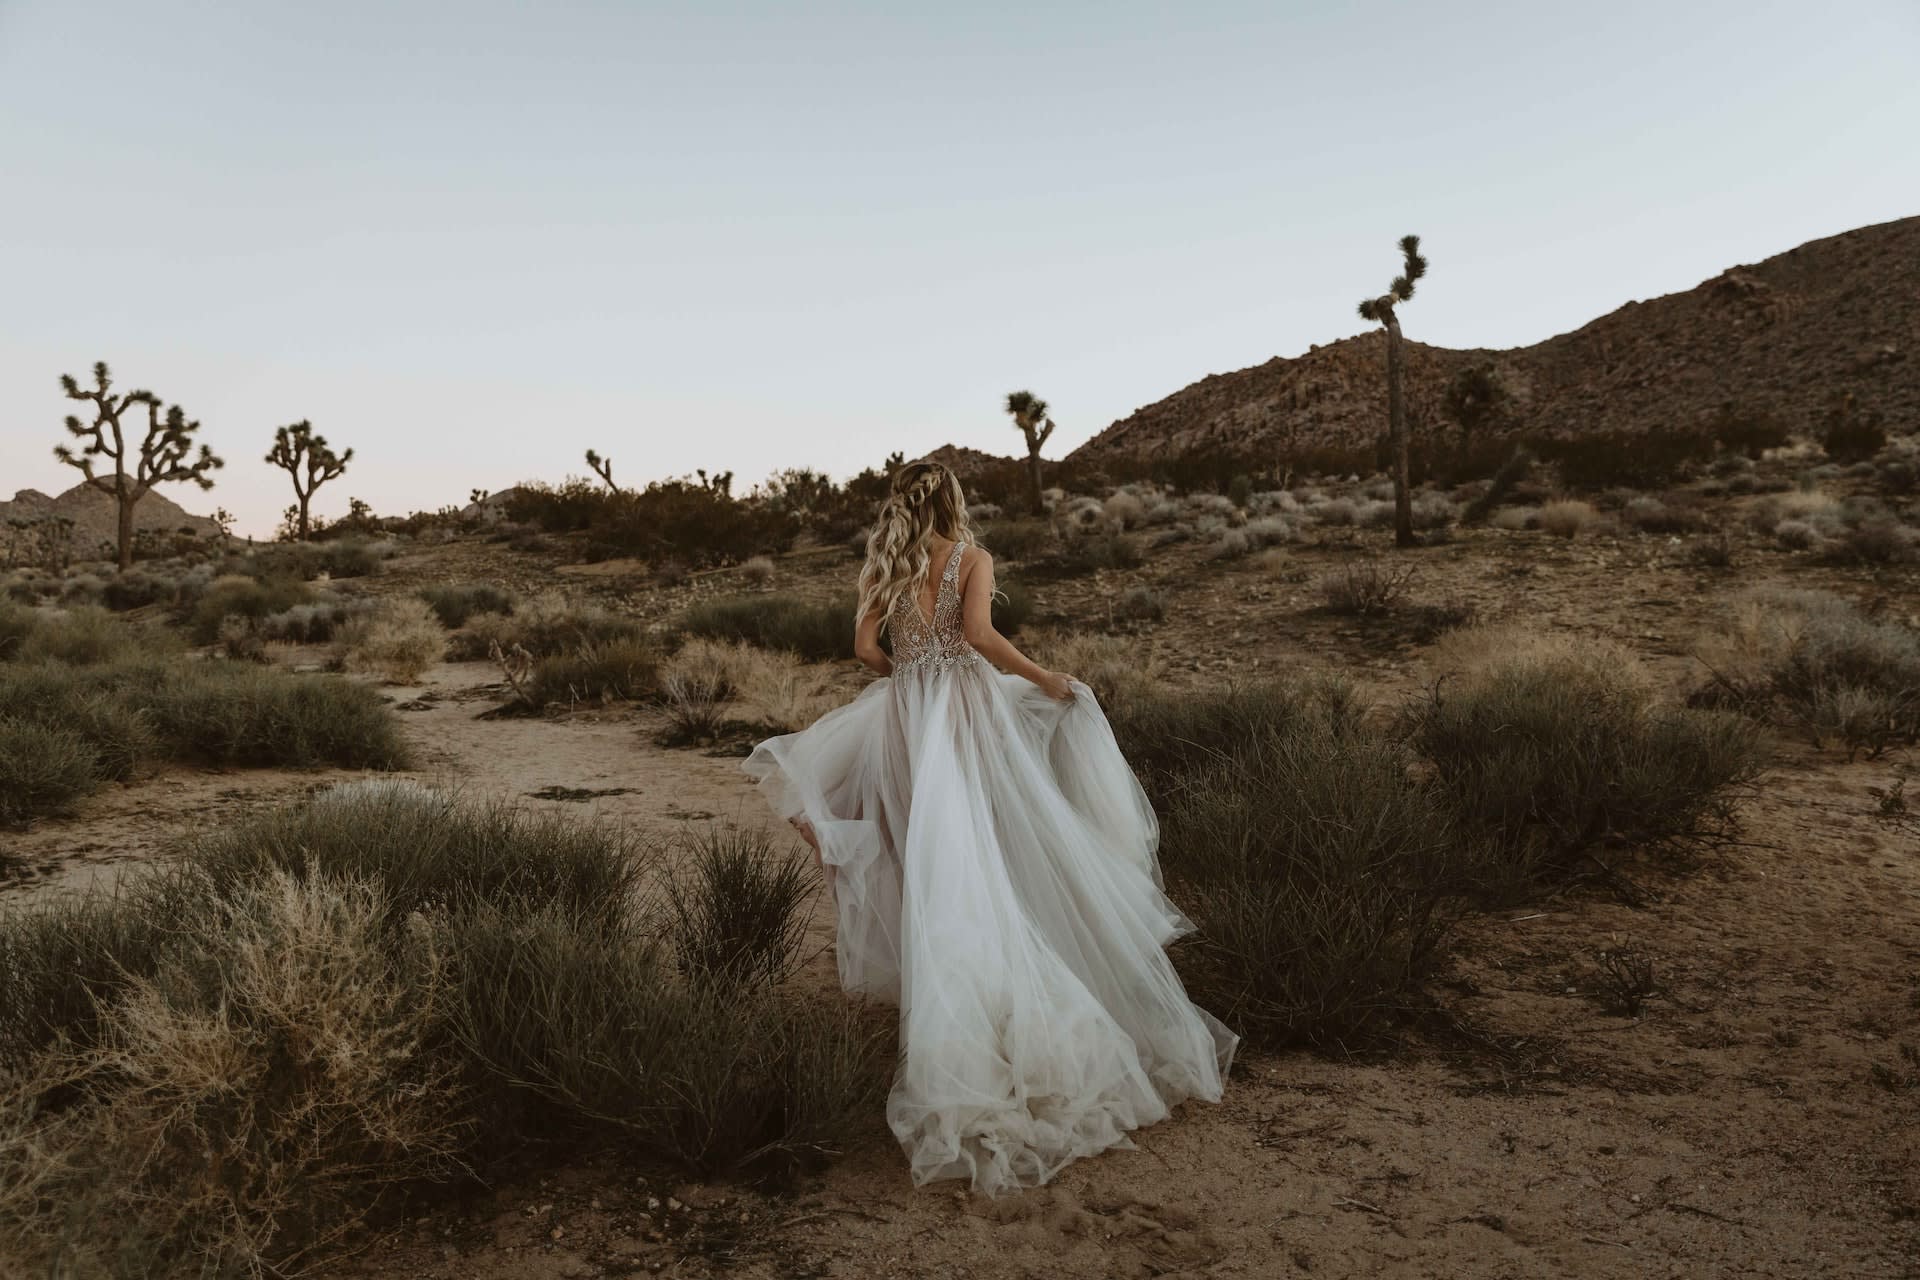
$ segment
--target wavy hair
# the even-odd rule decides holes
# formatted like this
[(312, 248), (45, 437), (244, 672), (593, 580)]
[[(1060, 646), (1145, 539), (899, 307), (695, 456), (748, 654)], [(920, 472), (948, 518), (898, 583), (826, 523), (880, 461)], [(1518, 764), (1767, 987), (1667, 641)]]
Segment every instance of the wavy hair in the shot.
[(930, 540), (936, 534), (967, 546), (976, 545), (967, 514), (964, 495), (957, 476), (943, 464), (922, 460), (905, 464), (893, 474), (889, 493), (868, 538), (865, 561), (859, 577), (859, 599), (856, 620), (878, 610), (884, 630), (901, 597), (924, 582), (930, 563)]

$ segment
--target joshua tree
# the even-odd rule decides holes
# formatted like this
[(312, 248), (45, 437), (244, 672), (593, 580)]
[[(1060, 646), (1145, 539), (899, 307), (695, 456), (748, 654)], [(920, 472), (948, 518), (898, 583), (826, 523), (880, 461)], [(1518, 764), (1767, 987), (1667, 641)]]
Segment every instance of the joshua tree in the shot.
[(1394, 278), (1387, 293), (1360, 301), (1357, 309), (1362, 318), (1382, 324), (1386, 328), (1390, 434), (1392, 443), (1395, 498), (1395, 544), (1404, 547), (1417, 544), (1412, 527), (1409, 482), (1409, 444), (1404, 398), (1400, 327), (1396, 312), (1397, 305), (1413, 298), (1415, 282), (1425, 275), (1428, 263), (1419, 253), (1419, 236), (1407, 235), (1398, 243), (1404, 257), (1403, 272)]
[(1028, 391), (1022, 390), (1007, 394), (1005, 409), (1025, 436), (1028, 454), (1029, 499), (1032, 511), (1038, 515), (1043, 509), (1042, 461), (1040, 451), (1054, 430), (1054, 423), (1048, 415), (1048, 404)]
[(612, 476), (612, 462), (610, 457), (602, 457), (596, 450), (589, 448), (585, 456), (587, 464), (604, 482), (611, 491), (618, 493), (619, 489)]
[(297, 541), (306, 541), (310, 533), (310, 501), (315, 491), (324, 484), (342, 474), (353, 455), (351, 447), (342, 454), (335, 454), (323, 437), (313, 432), (309, 421), (303, 420), (297, 423), (277, 428), (273, 447), (264, 460), (289, 472), (297, 498), (294, 523)]
[[(114, 498), (118, 507), (117, 552), (119, 570), (131, 568), (133, 551), (133, 507), (158, 483), (188, 481), (208, 490), (214, 483), (207, 473), (225, 464), (203, 442), (194, 456), (193, 438), (201, 423), (188, 420), (179, 404), (168, 407), (163, 418), (160, 399), (147, 389), (114, 395), (108, 365), (103, 360), (93, 366), (94, 388), (84, 390), (71, 375), (62, 375), (61, 386), (69, 400), (92, 402), (96, 419), (89, 425), (73, 414), (64, 419), (69, 435), (86, 443), (78, 450), (64, 443), (53, 450), (57, 459), (82, 471), (88, 485)], [(122, 418), (141, 405), (147, 409), (146, 432), (135, 445), (128, 440)], [(95, 458), (111, 460), (112, 473), (96, 473)]]

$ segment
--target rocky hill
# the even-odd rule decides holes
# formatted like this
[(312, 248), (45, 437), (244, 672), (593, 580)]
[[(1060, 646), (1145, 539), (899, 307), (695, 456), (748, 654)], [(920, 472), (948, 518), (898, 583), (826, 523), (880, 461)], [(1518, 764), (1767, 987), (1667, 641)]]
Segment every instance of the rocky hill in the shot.
[[(1920, 216), (1819, 239), (1757, 264), (1734, 266), (1691, 290), (1625, 306), (1576, 330), (1524, 348), (1459, 350), (1408, 343), (1408, 402), (1415, 436), (1449, 428), (1439, 409), (1444, 387), (1459, 369), (1482, 362), (1495, 366), (1512, 396), (1511, 426), (1550, 437), (1604, 431), (1646, 432), (1696, 422), (1729, 402), (1742, 412), (1770, 413), (1792, 429), (1806, 428), (1835, 392), (1850, 391), (1896, 428), (1920, 424)], [(1068, 456), (1075, 462), (1172, 458), (1210, 452), (1272, 456), (1320, 448), (1366, 448), (1386, 427), (1385, 336), (1379, 329), (1232, 373), (1211, 375), (1114, 424)], [(1417, 303), (1404, 321), (1418, 333)]]
[[(102, 545), (112, 546), (117, 537), (117, 509), (113, 498), (83, 483), (53, 497), (32, 489), (18, 491), (11, 502), (0, 502), (0, 532), (14, 522), (37, 522), (52, 518), (72, 520), (71, 543), (73, 554), (82, 558), (100, 554)], [(219, 526), (210, 518), (192, 515), (156, 489), (141, 499), (134, 509), (136, 530), (187, 531), (200, 536), (217, 535)]]

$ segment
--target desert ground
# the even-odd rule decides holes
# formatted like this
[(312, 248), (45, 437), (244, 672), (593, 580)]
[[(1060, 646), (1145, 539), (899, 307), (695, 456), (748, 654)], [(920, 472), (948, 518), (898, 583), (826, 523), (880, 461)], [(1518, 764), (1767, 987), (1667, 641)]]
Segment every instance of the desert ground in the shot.
[[(1857, 753), (1780, 730), (1770, 770), (1738, 798), (1739, 838), (1679, 865), (1627, 864), (1620, 878), (1465, 917), (1433, 992), (1447, 1016), (1367, 1054), (1241, 1049), (1220, 1105), (1187, 1105), (1125, 1149), (1075, 1163), (1046, 1188), (992, 1201), (942, 1183), (915, 1190), (879, 1113), (837, 1161), (788, 1185), (698, 1181), (608, 1149), (580, 1162), (493, 1174), (488, 1186), (421, 1196), (375, 1220), (312, 1276), (523, 1278), (642, 1275), (767, 1277), (1531, 1276), (1920, 1276), (1920, 1066), (1902, 1046), (1920, 1045), (1920, 841), (1881, 814), (1879, 796), (1913, 770), (1911, 752)], [(1255, 562), (1211, 559), (1194, 544), (1157, 549), (1137, 567), (1037, 583), (1022, 643), (1044, 651), (1049, 634), (1119, 631), (1150, 658), (1166, 688), (1201, 689), (1277, 671), (1337, 671), (1384, 707), (1417, 694), (1432, 677), (1429, 638), (1388, 621), (1335, 616), (1318, 607), (1316, 580), (1382, 545), (1380, 530), (1327, 530)], [(1683, 553), (1682, 539), (1602, 523), (1564, 540), (1523, 528), (1464, 529), (1443, 543), (1394, 554), (1413, 567), (1412, 598), (1628, 646), (1677, 691), (1701, 677), (1693, 645), (1734, 591), (1767, 585), (1827, 589), (1920, 623), (1920, 576), (1911, 565), (1870, 571), (1794, 558), (1740, 532), (1737, 497), (1717, 519), (1736, 532), (1731, 569)], [(668, 834), (695, 823), (767, 826), (770, 816), (739, 767), (740, 741), (677, 749), (655, 745), (666, 712), (651, 702), (619, 702), (488, 718), (509, 694), (497, 665), (440, 661), (411, 683), (383, 685), (425, 782)], [(43, 901), (168, 857), (181, 837), (355, 775), (343, 770), (215, 769), (168, 765), (1, 839), (12, 858), (0, 903)], [(444, 582), (487, 582), (522, 594), (558, 588), (663, 626), (698, 600), (770, 590), (822, 600), (845, 590), (857, 565), (843, 546), (805, 546), (778, 557), (765, 582), (723, 568), (668, 585), (637, 561), (568, 564), (564, 556), (470, 538), (406, 547), (352, 589), (385, 597)], [(1625, 940), (1653, 962), (1658, 987), (1637, 1018), (1606, 1012), (1596, 1000), (1596, 956)], [(830, 903), (814, 898), (802, 983), (835, 990)], [(1115, 622), (1112, 601), (1137, 586), (1165, 600), (1161, 619)], [(271, 645), (269, 661), (298, 668), (323, 665), (324, 648)], [(845, 661), (829, 677), (834, 696), (852, 696), (868, 677)]]

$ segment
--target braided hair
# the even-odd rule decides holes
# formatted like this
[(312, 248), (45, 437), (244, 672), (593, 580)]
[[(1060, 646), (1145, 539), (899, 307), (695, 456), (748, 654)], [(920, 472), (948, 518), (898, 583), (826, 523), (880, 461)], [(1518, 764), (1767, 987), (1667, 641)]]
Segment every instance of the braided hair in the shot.
[(958, 476), (940, 463), (922, 460), (905, 464), (893, 474), (889, 493), (867, 542), (866, 557), (859, 579), (858, 619), (878, 610), (884, 630), (900, 598), (924, 581), (930, 562), (930, 540), (935, 533), (967, 546), (975, 545)]

